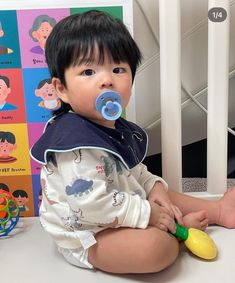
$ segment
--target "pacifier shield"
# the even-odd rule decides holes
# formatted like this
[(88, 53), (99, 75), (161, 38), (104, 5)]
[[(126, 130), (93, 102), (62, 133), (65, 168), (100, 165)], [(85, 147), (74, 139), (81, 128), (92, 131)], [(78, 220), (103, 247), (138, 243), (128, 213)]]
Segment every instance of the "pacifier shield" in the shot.
[(121, 116), (122, 112), (122, 104), (121, 97), (117, 92), (113, 91), (106, 91), (104, 92), (103, 92), (97, 97), (95, 105), (97, 110), (98, 110), (105, 119), (110, 120), (116, 120)]

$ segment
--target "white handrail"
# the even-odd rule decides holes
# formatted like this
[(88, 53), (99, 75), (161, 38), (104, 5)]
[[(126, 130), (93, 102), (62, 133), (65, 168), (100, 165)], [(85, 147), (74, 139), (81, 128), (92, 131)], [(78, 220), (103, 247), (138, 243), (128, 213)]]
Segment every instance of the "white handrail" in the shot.
[(159, 0), (159, 16), (160, 38), (160, 58), (161, 100), (161, 133), (162, 155), (162, 164), (163, 178), (168, 182), (169, 186), (181, 192), (182, 188), (182, 156), (181, 152), (182, 148), (181, 128), (181, 35), (180, 12), (180, 0)]
[(228, 114), (228, 88), (229, 58), (229, 0), (209, 0), (208, 5), (208, 56), (208, 105), (207, 128), (207, 191), (211, 194), (215, 194), (225, 190), (227, 185), (227, 136)]

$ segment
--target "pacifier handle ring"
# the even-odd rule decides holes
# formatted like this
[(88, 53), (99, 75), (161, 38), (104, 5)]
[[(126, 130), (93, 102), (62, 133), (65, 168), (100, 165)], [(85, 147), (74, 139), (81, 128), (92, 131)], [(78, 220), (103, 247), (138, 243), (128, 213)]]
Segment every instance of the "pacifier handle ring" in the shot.
[(112, 116), (109, 116), (105, 113), (106, 105), (103, 106), (101, 110), (101, 113), (104, 118), (108, 120), (115, 120), (119, 118), (121, 114), (122, 110), (122, 108), (120, 104), (118, 102), (114, 101), (115, 102), (111, 102), (118, 107), (118, 111), (116, 115)]

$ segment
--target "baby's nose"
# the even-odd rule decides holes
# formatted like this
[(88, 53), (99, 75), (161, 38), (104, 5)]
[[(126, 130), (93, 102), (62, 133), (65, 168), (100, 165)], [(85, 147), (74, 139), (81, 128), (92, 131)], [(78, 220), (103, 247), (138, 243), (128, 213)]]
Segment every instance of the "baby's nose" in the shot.
[(101, 88), (111, 88), (113, 85), (112, 76), (109, 74), (105, 74), (105, 75), (101, 80), (100, 84)]

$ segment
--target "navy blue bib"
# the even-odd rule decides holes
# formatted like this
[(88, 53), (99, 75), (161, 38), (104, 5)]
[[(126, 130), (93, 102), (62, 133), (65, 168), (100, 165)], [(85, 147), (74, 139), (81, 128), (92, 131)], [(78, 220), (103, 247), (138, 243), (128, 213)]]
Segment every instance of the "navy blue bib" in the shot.
[(146, 154), (148, 141), (146, 133), (137, 125), (122, 118), (115, 121), (115, 129), (105, 127), (92, 122), (72, 112), (68, 112), (57, 116), (50, 120), (47, 124), (44, 132), (40, 139), (35, 143), (31, 150), (31, 155), (35, 160), (44, 165), (49, 162), (53, 152), (64, 152), (87, 148), (103, 150), (107, 151), (115, 156), (129, 169), (133, 168), (143, 160)]

